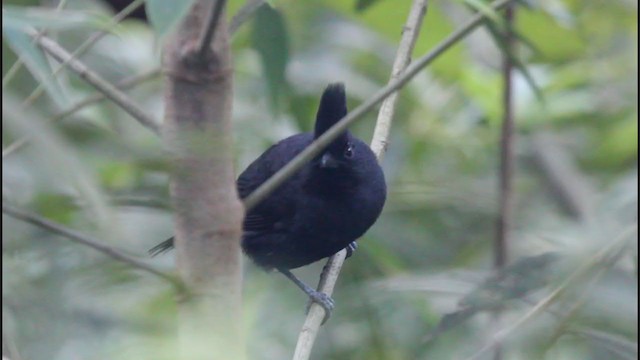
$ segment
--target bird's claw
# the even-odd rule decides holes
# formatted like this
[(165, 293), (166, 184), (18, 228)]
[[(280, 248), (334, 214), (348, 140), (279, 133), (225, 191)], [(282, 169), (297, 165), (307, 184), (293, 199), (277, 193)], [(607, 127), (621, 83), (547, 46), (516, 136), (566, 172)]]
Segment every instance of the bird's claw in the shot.
[(314, 293), (309, 294), (310, 301), (307, 305), (307, 309), (306, 310), (308, 314), (312, 303), (314, 302), (321, 306), (325, 311), (325, 315), (322, 324), (323, 324), (331, 317), (331, 313), (335, 306), (335, 302), (330, 296), (325, 293), (317, 291), (312, 292)]
[(346, 251), (346, 255), (345, 259), (350, 258), (358, 247), (358, 245), (356, 241), (352, 241), (345, 249)]

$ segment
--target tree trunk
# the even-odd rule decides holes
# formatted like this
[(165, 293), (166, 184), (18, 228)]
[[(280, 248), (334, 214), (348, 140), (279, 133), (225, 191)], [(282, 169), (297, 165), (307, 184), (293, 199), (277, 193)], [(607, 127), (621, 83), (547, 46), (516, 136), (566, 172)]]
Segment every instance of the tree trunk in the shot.
[(172, 197), (175, 208), (175, 242), (178, 272), (188, 291), (179, 298), (179, 342), (181, 357), (185, 359), (239, 359), (244, 357), (241, 336), (241, 290), (242, 276), (240, 242), (243, 211), (236, 190), (232, 159), (231, 115), (232, 95), (232, 68), (227, 27), (223, 12), (215, 26), (211, 44), (201, 45), (207, 37), (202, 35), (210, 22), (214, 1), (197, 1), (164, 49), (163, 64), (166, 75), (164, 137), (173, 162)]

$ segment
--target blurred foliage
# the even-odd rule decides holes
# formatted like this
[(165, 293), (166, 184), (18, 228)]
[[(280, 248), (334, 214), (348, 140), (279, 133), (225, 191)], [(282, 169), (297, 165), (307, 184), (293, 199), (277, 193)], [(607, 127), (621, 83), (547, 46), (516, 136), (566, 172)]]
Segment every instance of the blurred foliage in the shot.
[[(477, 294), (495, 293), (481, 300), (503, 308), (502, 326), (514, 324), (561, 286), (563, 291), (505, 339), (509, 359), (637, 359), (637, 1), (625, 0), (536, 0), (517, 12), (517, 30), (523, 43), (518, 54), (541, 91), (540, 100), (521, 73), (515, 79), (517, 130), (516, 212), (511, 251), (514, 264), (551, 251), (561, 253), (562, 270), (528, 287), (521, 280), (527, 269), (491, 275), (492, 243), (495, 236), (498, 144), (502, 107), (501, 53), (489, 31), (480, 29), (443, 55), (402, 90), (384, 168), (390, 188), (388, 202), (380, 220), (361, 241), (358, 252), (346, 263), (334, 297), (338, 306), (314, 348), (314, 359), (453, 359), (470, 357), (496, 334), (491, 315), (481, 309), (430, 341), (425, 341), (446, 314), (453, 313)], [(104, 26), (113, 11), (101, 1), (68, 0), (62, 11), (34, 1), (3, 1), (3, 149), (27, 134), (32, 139), (27, 146), (3, 157), (3, 199), (140, 256), (173, 232), (168, 196), (168, 173), (161, 141), (108, 101), (91, 106), (56, 124), (47, 121), (54, 113), (96, 91), (66, 70), (53, 79), (51, 72), (56, 65), (10, 24), (25, 23), (46, 31), (70, 51)], [(312, 127), (319, 94), (328, 81), (345, 81), (352, 109), (386, 84), (410, 2), (406, 0), (339, 0), (317, 1), (272, 0), (232, 37), (235, 72), (234, 122), (237, 169), (242, 169), (274, 141)], [(3, 352), (25, 359), (171, 359), (176, 311), (171, 287), (161, 281), (38, 228), (3, 216)], [(281, 276), (264, 273), (246, 261), (245, 322), (251, 359), (290, 358), (304, 314), (304, 296)], [(160, 66), (159, 41), (180, 13), (178, 2), (147, 1), (156, 30), (138, 20), (128, 18), (80, 59), (113, 83)], [(464, 2), (431, 2), (414, 55), (423, 55), (471, 15)], [(156, 79), (128, 91), (131, 97), (157, 119), (162, 117), (162, 83)], [(363, 139), (370, 139), (376, 115), (369, 114), (352, 128)], [(315, 282), (322, 263), (296, 271), (309, 282)], [(47, 92), (27, 107), (20, 105), (40, 83)], [(167, 271), (173, 267), (173, 255), (152, 260)], [(622, 247), (603, 258), (594, 256), (619, 241)], [(233, 15), (244, 1), (231, 0), (228, 14)], [(585, 276), (570, 278), (570, 273), (586, 268)], [(19, 55), (26, 66), (11, 70)], [(541, 147), (538, 137), (543, 136), (554, 145)], [(582, 207), (576, 212), (566, 202)]]

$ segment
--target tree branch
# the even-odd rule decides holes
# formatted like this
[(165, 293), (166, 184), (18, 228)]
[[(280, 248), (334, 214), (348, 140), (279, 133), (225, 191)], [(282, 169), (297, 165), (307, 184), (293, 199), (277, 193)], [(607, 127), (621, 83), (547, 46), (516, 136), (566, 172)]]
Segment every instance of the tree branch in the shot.
[(529, 137), (531, 154), (553, 194), (553, 198), (568, 215), (580, 222), (588, 222), (593, 214), (596, 192), (589, 180), (577, 167), (571, 155), (562, 145), (558, 138), (551, 133), (537, 132)]
[[(312, 302), (305, 320), (299, 334), (293, 358), (293, 360), (305, 360), (309, 359), (311, 352), (313, 346), (321, 325), (325, 317), (325, 311), (320, 305)], [(330, 296), (333, 292), (334, 288), (339, 276), (340, 271), (346, 257), (346, 250), (342, 250), (329, 258), (322, 273), (318, 290)]]
[[(50, 121), (54, 122), (62, 120), (80, 110), (86, 107), (97, 103), (105, 99), (106, 99), (106, 94), (98, 92), (85, 98), (77, 102), (65, 110), (59, 112), (49, 119)], [(159, 69), (152, 69), (150, 71), (124, 79), (115, 85), (118, 89), (123, 90), (131, 88), (149, 80), (157, 77), (161, 74)], [(24, 136), (9, 145), (2, 151), (2, 159), (17, 151), (26, 145), (31, 141), (31, 137), (27, 136)]]
[[(419, 35), (422, 22), (427, 10), (427, 0), (414, 0), (411, 7), (406, 23), (403, 28), (403, 33), (393, 65), (391, 77), (389, 84), (399, 80), (401, 75), (409, 64), (416, 40)], [(317, 335), (325, 315), (324, 309), (318, 304), (312, 303), (305, 321), (299, 335), (297, 344), (293, 358), (295, 360), (305, 360), (309, 358)], [(393, 92), (385, 100), (380, 110), (377, 120), (372, 141), (372, 150), (380, 162), (387, 148), (388, 138), (397, 100), (397, 92)], [(337, 281), (342, 266), (346, 257), (346, 250), (342, 250), (329, 259), (322, 273), (318, 291), (331, 295)]]
[[(14, 63), (5, 74), (2, 79), (2, 89), (4, 90), (6, 86), (10, 83), (18, 72), (22, 67), (24, 63), (22, 59), (19, 54), (16, 54), (18, 57)], [(59, 1), (55, 8), (55, 12), (62, 10), (66, 5), (66, 0), (64, 1)], [(34, 92), (41, 88), (44, 88), (41, 84)]]
[(175, 245), (178, 271), (191, 295), (179, 303), (179, 343), (183, 357), (190, 359), (242, 359), (244, 349), (241, 330), (242, 276), (240, 241), (242, 230), (242, 206), (237, 194), (234, 176), (231, 116), (233, 75), (227, 27), (224, 12), (220, 15), (205, 57), (199, 58), (201, 35), (208, 22), (206, 18), (211, 2), (207, 0), (198, 0), (163, 49), (163, 67), (167, 75), (165, 86), (165, 122), (164, 127), (165, 143), (174, 166), (172, 174), (171, 195), (175, 210)]
[(197, 55), (201, 60), (205, 60), (208, 52), (210, 51), (211, 42), (214, 37), (216, 28), (223, 10), (225, 6), (226, 0), (214, 0), (214, 4), (211, 4), (211, 9), (207, 23), (203, 30), (199, 43)]
[[(505, 24), (503, 64), (503, 119), (501, 133), (500, 152), (499, 187), (499, 216), (497, 222), (497, 232), (494, 244), (494, 266), (498, 271), (504, 268), (508, 261), (510, 231), (512, 226), (513, 210), (513, 194), (514, 150), (514, 133), (513, 88), (513, 58), (515, 43), (514, 28), (515, 4), (511, 3), (506, 6), (505, 19)], [(496, 342), (494, 350), (494, 359), (499, 360), (503, 359), (503, 348), (500, 342)], [(500, 325), (500, 310), (494, 313), (494, 325)]]
[(500, 153), (499, 190), (499, 218), (497, 224), (497, 235), (494, 249), (495, 257), (495, 265), (498, 269), (504, 267), (508, 260), (508, 245), (509, 235), (512, 219), (512, 192), (514, 157), (514, 125), (513, 102), (513, 63), (510, 54), (513, 54), (514, 42), (513, 28), (514, 4), (509, 4), (506, 9), (505, 17), (506, 21), (505, 44), (505, 53), (503, 57), (503, 118), (501, 134)]
[[(403, 74), (378, 91), (370, 98), (352, 111), (307, 147), (299, 154), (245, 199), (244, 204), (247, 211), (254, 207), (309, 161), (315, 157), (339, 135), (343, 132), (353, 123), (397, 90), (401, 88), (423, 69), (439, 56), (466, 36), (486, 20), (486, 14), (479, 13), (473, 16), (470, 20), (444, 40), (431, 51), (406, 68)], [(491, 4), (492, 9), (498, 9), (515, 0), (499, 0)]]
[(237, 12), (232, 18), (230, 22), (229, 28), (229, 32), (232, 37), (242, 24), (243, 24), (263, 5), (265, 4), (265, 0), (247, 0), (246, 4), (241, 7)]
[[(252, 14), (264, 4), (264, 0), (249, 0), (233, 17), (229, 26), (229, 32), (231, 36), (245, 23), (250, 19)], [(57, 121), (62, 119), (87, 106), (100, 101), (107, 97), (103, 94), (95, 94), (83, 100), (53, 116), (52, 121)], [(160, 69), (156, 68), (142, 74), (124, 80), (115, 86), (121, 90), (126, 89), (153, 78), (160, 74)], [(96, 34), (89, 39), (71, 54), (71, 58), (78, 56), (88, 50), (90, 45), (94, 43), (107, 33), (103, 31)], [(27, 136), (17, 140), (4, 149), (2, 155), (3, 159), (7, 156), (21, 148), (29, 142)], [(111, 21), (118, 22), (140, 5), (140, 1), (135, 1), (120, 12)], [(23, 106), (27, 106), (37, 99), (42, 93), (44, 88), (40, 86), (23, 102)], [(54, 70), (54, 75), (58, 73), (68, 62), (63, 62), (59, 67)], [(12, 69), (18, 65), (16, 63), (9, 71), (18, 71)], [(3, 80), (3, 88), (6, 86), (4, 78)]]
[(152, 266), (121, 251), (102, 243), (98, 240), (41, 217), (3, 202), (2, 207), (2, 212), (14, 218), (31, 224), (47, 230), (67, 238), (72, 241), (92, 248), (102, 253), (107, 256), (136, 268), (150, 273), (170, 282), (177, 287), (181, 287), (180, 283), (176, 278), (157, 269)]
[[(249, 0), (233, 17), (229, 26), (229, 32), (232, 36), (242, 25), (248, 21), (253, 13), (264, 4), (264, 0)], [(98, 102), (106, 98), (106, 94), (99, 93), (90, 96), (78, 102), (67, 109), (58, 113), (51, 118), (51, 121), (58, 121), (67, 117), (85, 107)], [(154, 78), (160, 74), (160, 68), (155, 68), (145, 73), (125, 79), (116, 85), (118, 89), (122, 90), (130, 88), (148, 80)], [(11, 144), (4, 149), (2, 155), (3, 159), (14, 152), (26, 145), (29, 141), (29, 137), (22, 137)], [(88, 46), (101, 38), (107, 32), (99, 32), (88, 40), (71, 54), (72, 58), (81, 54), (89, 48)], [(135, 1), (139, 4), (132, 3), (115, 16), (111, 21), (118, 22), (132, 11), (139, 5), (140, 1)], [(23, 102), (23, 106), (27, 106), (38, 98), (44, 89), (43, 87), (39, 87)], [(58, 73), (68, 62), (63, 62), (59, 67), (54, 70), (54, 75)], [(3, 80), (3, 88), (5, 87), (4, 78)], [(12, 72), (13, 66), (10, 70)]]
[(541, 312), (543, 312), (551, 306), (572, 284), (585, 275), (588, 271), (599, 263), (605, 262), (613, 255), (621, 253), (627, 245), (626, 242), (630, 242), (635, 239), (630, 235), (637, 234), (637, 223), (622, 230), (611, 242), (610, 242), (581, 264), (562, 281), (557, 287), (541, 300), (521, 317), (505, 328), (491, 335), (491, 340), (472, 355), (465, 360), (477, 360), (483, 358), (484, 354), (493, 349), (496, 343), (501, 343)]
[[(69, 59), (74, 59), (82, 55), (104, 36), (108, 34), (110, 29), (124, 19), (128, 15), (144, 3), (144, 0), (134, 0), (111, 19), (109, 29), (104, 29), (92, 35), (70, 54)], [(45, 88), (42, 83), (37, 86), (27, 98), (23, 101), (22, 106), (25, 108), (29, 106), (39, 98), (44, 92)], [(57, 66), (52, 73), (53, 78), (68, 65), (68, 61), (64, 61)], [(38, 36), (44, 36), (45, 32), (40, 32)], [(3, 89), (4, 87), (4, 79), (3, 81)]]
[(70, 69), (86, 81), (104, 94), (108, 98), (118, 105), (140, 123), (147, 128), (156, 134), (160, 134), (160, 127), (156, 121), (126, 95), (78, 60), (72, 58), (70, 54), (53, 40), (47, 37), (41, 35), (35, 30), (31, 29), (26, 32), (33, 37), (40, 47), (57, 60), (61, 62), (67, 62)]
[[(415, 43), (418, 37), (422, 22), (426, 14), (428, 2), (427, 0), (421, 1), (414, 1), (407, 21), (403, 29), (403, 33), (392, 68), (391, 81), (399, 78), (410, 62)], [(378, 161), (381, 161), (388, 145), (389, 134), (394, 115), (398, 97), (397, 91), (389, 95), (383, 102), (379, 111), (373, 137), (371, 144), (371, 148), (378, 158)]]

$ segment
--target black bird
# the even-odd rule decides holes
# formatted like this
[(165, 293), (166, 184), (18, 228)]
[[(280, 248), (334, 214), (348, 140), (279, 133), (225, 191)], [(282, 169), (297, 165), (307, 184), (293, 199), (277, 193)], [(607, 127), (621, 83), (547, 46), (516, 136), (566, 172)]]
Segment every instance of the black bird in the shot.
[[(333, 307), (333, 300), (325, 294), (316, 291), (295, 277), (289, 270), (309, 264), (332, 255), (345, 248), (351, 253), (355, 248), (355, 241), (373, 225), (381, 213), (386, 197), (386, 185), (383, 172), (375, 156), (367, 144), (346, 131), (337, 138), (317, 157), (306, 165), (264, 200), (246, 214), (243, 225), (242, 249), (258, 265), (267, 270), (275, 269), (287, 276), (313, 300), (325, 308), (327, 319)], [(253, 162), (237, 179), (237, 188), (241, 198), (245, 198), (333, 125), (347, 114), (345, 89), (342, 82), (328, 85), (323, 93), (317, 114), (314, 132), (297, 134), (287, 138), (272, 146)], [(149, 251), (155, 255), (173, 247), (173, 239), (169, 239)]]

